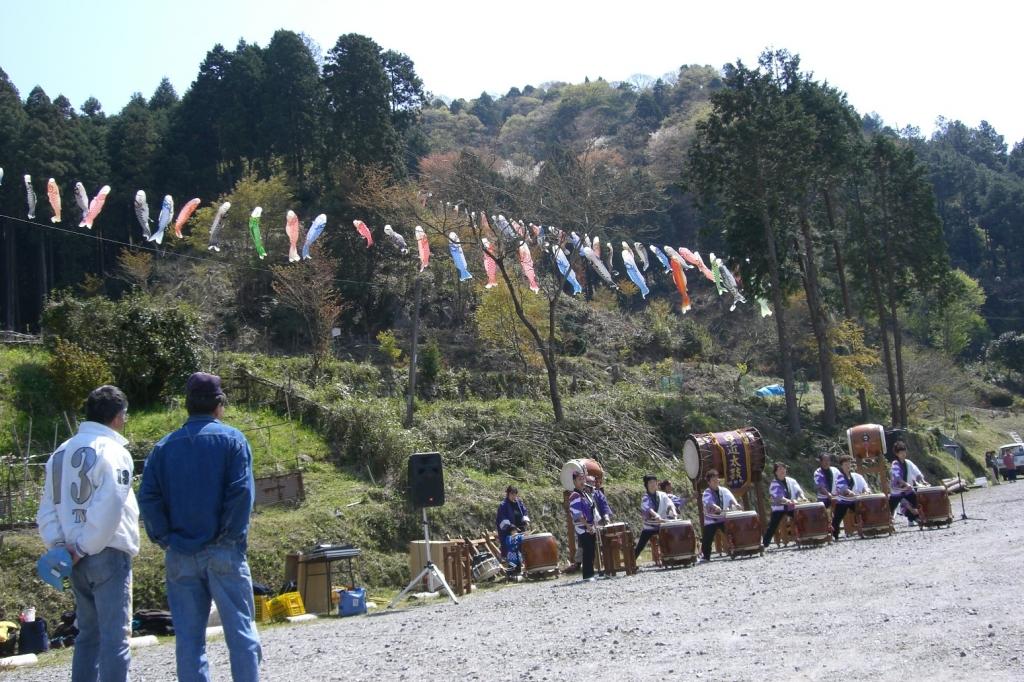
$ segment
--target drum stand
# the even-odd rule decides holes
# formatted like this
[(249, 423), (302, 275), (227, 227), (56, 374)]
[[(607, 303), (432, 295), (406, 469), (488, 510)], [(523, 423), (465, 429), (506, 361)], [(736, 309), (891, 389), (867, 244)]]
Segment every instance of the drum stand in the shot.
[(387, 608), (390, 609), (427, 576), (433, 576), (443, 587), (448, 596), (456, 604), (460, 603), (456, 597), (447, 582), (443, 574), (431, 560), (429, 530), (426, 508), (422, 508), (422, 522), (424, 531), (424, 535), (426, 556), (426, 564), (420, 573), (388, 604)]
[(956, 469), (961, 507), (961, 520), (966, 521), (968, 517), (965, 509), (963, 496), (964, 486), (962, 481), (959, 467), (961, 455), (961, 449), (959, 445), (951, 444), (942, 446), (945, 448), (953, 455), (956, 463)]

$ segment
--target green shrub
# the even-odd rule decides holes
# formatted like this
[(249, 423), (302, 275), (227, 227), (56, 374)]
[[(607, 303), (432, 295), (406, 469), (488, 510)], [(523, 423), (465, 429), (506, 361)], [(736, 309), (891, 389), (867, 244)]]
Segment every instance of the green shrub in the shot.
[(981, 398), (990, 406), (996, 408), (1006, 408), (1012, 406), (1014, 402), (1014, 398), (1013, 394), (1006, 390), (998, 387), (989, 387), (981, 390)]
[(436, 339), (432, 339), (419, 353), (418, 364), (419, 374), (419, 378), (425, 390), (433, 386), (440, 372), (442, 363), (442, 355)]
[(679, 331), (676, 349), (679, 356), (684, 359), (708, 359), (714, 348), (713, 340), (706, 326), (700, 324), (689, 318), (683, 318), (679, 325)]
[(113, 378), (109, 365), (100, 355), (84, 350), (76, 345), (57, 337), (53, 344), (52, 354), (47, 367), (55, 388), (56, 398), (63, 410), (77, 412), (90, 391), (99, 386), (111, 383)]
[(389, 364), (397, 364), (401, 357), (402, 351), (392, 330), (386, 330), (377, 334), (377, 340), (379, 344), (379, 349)]

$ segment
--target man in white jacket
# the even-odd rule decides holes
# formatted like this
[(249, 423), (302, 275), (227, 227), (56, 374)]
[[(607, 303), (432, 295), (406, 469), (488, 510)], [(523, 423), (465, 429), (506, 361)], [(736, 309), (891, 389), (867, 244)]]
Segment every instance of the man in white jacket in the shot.
[(71, 574), (79, 631), (73, 654), (72, 682), (129, 680), (130, 654), (128, 640), (131, 633), (132, 595), (132, 559), (139, 551), (138, 507), (132, 487), (133, 461), (125, 446), (128, 441), (121, 435), (127, 416), (128, 402), (122, 390), (110, 385), (93, 389), (86, 402), (86, 421), (81, 424), (77, 434), (60, 446), (47, 461), (44, 489), (37, 517), (40, 534), (48, 550), (61, 545), (68, 550), (74, 563)]

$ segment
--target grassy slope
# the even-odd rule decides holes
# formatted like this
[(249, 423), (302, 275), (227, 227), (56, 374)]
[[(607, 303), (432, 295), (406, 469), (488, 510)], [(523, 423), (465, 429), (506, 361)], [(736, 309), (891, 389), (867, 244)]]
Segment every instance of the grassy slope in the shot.
[[(285, 553), (319, 542), (351, 541), (363, 549), (362, 580), (375, 589), (391, 590), (408, 580), (406, 542), (421, 535), (420, 522), (404, 502), (402, 469), (408, 452), (437, 448), (445, 454), (448, 504), (430, 514), (436, 535), (472, 535), (491, 527), (495, 507), (507, 482), (515, 480), (528, 501), (537, 526), (564, 536), (560, 489), (553, 484), (561, 462), (573, 456), (598, 456), (609, 471), (608, 492), (620, 518), (636, 523), (639, 477), (648, 470), (673, 479), (684, 492), (690, 490), (677, 455), (685, 434), (755, 424), (768, 443), (769, 459), (788, 459), (794, 476), (808, 484), (815, 453), (824, 447), (839, 452), (844, 446), (839, 434), (829, 436), (810, 430), (801, 438), (788, 438), (782, 425), (782, 404), (749, 397), (751, 385), (772, 382), (772, 377), (751, 376), (738, 383), (735, 368), (695, 362), (628, 367), (622, 381), (602, 388), (589, 384), (577, 394), (566, 393), (567, 422), (557, 428), (550, 424), (549, 404), (537, 398), (443, 399), (420, 403), (413, 430), (400, 429), (401, 401), (391, 397), (377, 368), (338, 362), (327, 381), (314, 389), (295, 381), (295, 387), (338, 410), (348, 427), (328, 440), (314, 429), (286, 419), (285, 411), (236, 398), (226, 419), (249, 434), (258, 471), (290, 466), (300, 459), (305, 469), (306, 503), (299, 507), (261, 508), (252, 519), (250, 558), (255, 579), (279, 587)], [(36, 423), (50, 423), (49, 439), (35, 431), (33, 452), (48, 453), (55, 416), (46, 412), (45, 351), (38, 349), (0, 349), (0, 375), (15, 379), (0, 382), (0, 448), (12, 450), (12, 426), (27, 434), (27, 415), (15, 406), (38, 405)], [(0, 584), (0, 609), (9, 612), (33, 602), (50, 618), (71, 604), (35, 579), (31, 567), (42, 548), (34, 530), (6, 535), (0, 561), (6, 577)], [(146, 410), (132, 409), (127, 431), (139, 464), (153, 443), (185, 418), (182, 408), (173, 406)], [(137, 606), (163, 605), (162, 562), (158, 549), (145, 541), (135, 571)], [(960, 433), (974, 458), (1006, 439), (1000, 432), (1012, 427), (1014, 419), (962, 420)], [(916, 441), (917, 460), (934, 476), (952, 472), (952, 462), (927, 433)], [(247, 365), (278, 381), (300, 374), (302, 360), (248, 356)], [(224, 356), (219, 370), (227, 376), (242, 356)], [(814, 406), (813, 383), (805, 402)]]

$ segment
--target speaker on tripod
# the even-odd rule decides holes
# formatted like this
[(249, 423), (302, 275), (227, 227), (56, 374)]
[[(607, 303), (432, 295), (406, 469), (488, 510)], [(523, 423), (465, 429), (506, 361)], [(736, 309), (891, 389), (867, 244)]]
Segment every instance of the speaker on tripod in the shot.
[(427, 576), (431, 576), (440, 583), (453, 602), (458, 605), (458, 601), (442, 573), (431, 560), (429, 525), (426, 511), (428, 507), (444, 506), (445, 500), (443, 473), (443, 465), (440, 453), (429, 453), (416, 453), (410, 456), (408, 462), (408, 482), (410, 498), (413, 506), (421, 509), (426, 555), (426, 564), (421, 572), (410, 582), (408, 586), (389, 603), (388, 608), (392, 607)]
[(414, 507), (421, 508), (444, 506), (445, 498), (442, 461), (440, 453), (434, 452), (427, 453), (417, 453), (410, 456), (408, 462), (408, 482), (411, 501)]

